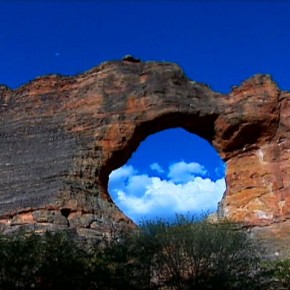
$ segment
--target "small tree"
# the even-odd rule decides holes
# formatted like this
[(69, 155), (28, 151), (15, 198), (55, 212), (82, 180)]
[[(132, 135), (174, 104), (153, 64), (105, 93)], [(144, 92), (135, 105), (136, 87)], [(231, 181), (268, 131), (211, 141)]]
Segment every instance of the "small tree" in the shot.
[(289, 290), (290, 288), (290, 261), (289, 259), (285, 259), (283, 260), (277, 260), (267, 261), (266, 263), (262, 263), (261, 265), (260, 276), (260, 281), (266, 286), (262, 289), (273, 290)]
[(48, 232), (43, 236), (39, 254), (41, 257), (41, 262), (38, 274), (40, 278), (39, 283), (39, 289), (86, 289), (88, 282), (86, 278), (87, 274), (87, 256), (86, 252), (82, 251), (76, 243), (67, 233), (63, 232), (52, 233)]
[(40, 246), (41, 244), (40, 237), (34, 234), (28, 235), (21, 234), (13, 236), (0, 236), (0, 289), (29, 289), (35, 286), (36, 281), (40, 265), (41, 265), (41, 259), (39, 253)]
[[(259, 252), (253, 240), (238, 226), (229, 222), (211, 223), (204, 219), (197, 220), (178, 215), (173, 224), (162, 220), (143, 222), (138, 230), (119, 236), (105, 247), (96, 246), (89, 251), (83, 251), (79, 244), (66, 233), (48, 233), (42, 236), (34, 234), (22, 234), (11, 237), (0, 236), (0, 289), (70, 289), (74, 290), (97, 289), (109, 290), (116, 289), (178, 289), (182, 290), (197, 289), (217, 289), (230, 290), (263, 289), (259, 280), (259, 287), (255, 288), (254, 282), (256, 266), (259, 261)], [(285, 289), (289, 289), (289, 262), (281, 262), (272, 266), (263, 273), (272, 273), (276, 278), (274, 282)], [(263, 279), (268, 283), (268, 279)]]
[(159, 223), (149, 224), (145, 227), (142, 226), (139, 230), (124, 234), (119, 239), (104, 250), (105, 259), (107, 263), (107, 268), (111, 277), (110, 282), (106, 285), (110, 285), (111, 289), (151, 289), (155, 287), (152, 282), (154, 266), (154, 261), (156, 253), (158, 252), (160, 247), (158, 239), (156, 239), (156, 235), (161, 231), (155, 227), (159, 227)]
[(17, 235), (6, 237), (0, 235), (0, 289), (87, 289), (87, 254), (81, 250), (75, 242), (65, 233), (48, 233), (43, 236), (25, 233), (21, 233)]
[(156, 233), (149, 239), (159, 246), (153, 252), (150, 249), (151, 264), (157, 276), (155, 280), (164, 285), (176, 289), (246, 289), (248, 282), (251, 278), (251, 274), (255, 268), (259, 260), (259, 252), (255, 244), (248, 236), (245, 232), (232, 223), (226, 222), (214, 224), (204, 220), (199, 220), (189, 219), (183, 216), (178, 216), (175, 222), (171, 224), (166, 222), (160, 221), (154, 222), (150, 221), (142, 225), (141, 230), (144, 236), (152, 228), (157, 229)]

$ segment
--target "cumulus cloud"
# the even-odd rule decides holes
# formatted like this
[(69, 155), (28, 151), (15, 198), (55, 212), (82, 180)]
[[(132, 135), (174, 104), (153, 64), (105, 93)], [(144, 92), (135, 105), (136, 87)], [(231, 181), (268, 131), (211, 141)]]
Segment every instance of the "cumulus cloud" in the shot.
[(137, 175), (137, 171), (131, 166), (126, 165), (114, 171), (110, 174), (109, 183), (110, 181), (110, 188), (116, 189), (116, 188), (125, 190), (127, 186), (128, 180), (131, 177)]
[(156, 163), (152, 163), (150, 166), (150, 169), (159, 173), (164, 173), (164, 170), (159, 164), (155, 162)]
[(187, 163), (183, 161), (170, 165), (169, 170), (168, 176), (173, 182), (180, 183), (185, 183), (191, 181), (197, 176), (205, 176), (207, 172), (203, 165), (200, 164), (195, 162)]
[(114, 171), (110, 174), (110, 179), (112, 180), (125, 179), (134, 174), (138, 172), (132, 167), (134, 166), (129, 165), (125, 165)]
[(216, 210), (218, 203), (221, 199), (226, 187), (224, 178), (215, 181), (204, 177), (206, 171), (203, 166), (197, 163), (187, 163), (182, 161), (171, 165), (168, 172), (168, 180), (146, 174), (140, 174), (131, 166), (124, 166), (112, 172), (110, 176), (109, 190), (116, 204), (130, 217), (136, 222), (145, 217), (148, 218), (163, 217), (167, 218), (173, 216), (177, 213), (192, 213), (211, 212)]

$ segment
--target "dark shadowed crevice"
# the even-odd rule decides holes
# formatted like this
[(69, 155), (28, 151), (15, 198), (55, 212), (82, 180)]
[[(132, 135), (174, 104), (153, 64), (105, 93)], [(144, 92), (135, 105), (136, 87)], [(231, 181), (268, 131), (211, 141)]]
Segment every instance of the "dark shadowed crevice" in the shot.
[(60, 211), (62, 215), (63, 216), (65, 217), (67, 222), (67, 226), (70, 227), (70, 222), (68, 218), (71, 212), (71, 209), (69, 208), (64, 208), (60, 209)]
[(61, 209), (60, 210), (61, 214), (66, 218), (68, 218), (69, 214), (71, 213), (71, 209), (67, 208), (63, 208)]

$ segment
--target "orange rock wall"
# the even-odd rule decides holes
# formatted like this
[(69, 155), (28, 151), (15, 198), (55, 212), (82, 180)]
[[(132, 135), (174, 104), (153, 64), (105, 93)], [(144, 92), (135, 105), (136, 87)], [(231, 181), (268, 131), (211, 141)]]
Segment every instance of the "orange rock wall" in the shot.
[(255, 226), (264, 226), (282, 223), (289, 218), (290, 203), (289, 180), (289, 157), (290, 94), (279, 89), (268, 75), (258, 75), (248, 80), (228, 94), (213, 92), (208, 86), (189, 80), (178, 66), (172, 63), (116, 61), (105, 63), (83, 74), (74, 77), (50, 76), (39, 78), (15, 90), (0, 85), (0, 222), (4, 233), (12, 232), (21, 228), (38, 231), (61, 229), (74, 230), (80, 236), (102, 238), (133, 224), (113, 203), (107, 191), (108, 177), (111, 171), (125, 164), (142, 140), (151, 134), (168, 128), (181, 127), (206, 139), (213, 144), (227, 164), (227, 190), (219, 206), (218, 216), (231, 218)]

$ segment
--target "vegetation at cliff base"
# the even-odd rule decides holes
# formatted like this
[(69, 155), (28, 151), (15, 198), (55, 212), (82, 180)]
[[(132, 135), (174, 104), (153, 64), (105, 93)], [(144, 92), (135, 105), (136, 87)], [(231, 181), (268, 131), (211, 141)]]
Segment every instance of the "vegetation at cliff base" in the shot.
[(85, 245), (75, 240), (67, 233), (61, 232), (41, 235), (33, 234), (21, 234), (13, 236), (0, 236), (0, 289), (102, 289), (106, 290), (115, 289), (205, 289), (245, 290), (264, 289), (290, 289), (290, 264), (289, 260), (272, 262), (263, 260), (261, 254), (259, 241), (251, 239), (241, 226), (227, 221), (216, 223), (177, 215), (175, 222), (171, 223), (162, 220), (152, 221), (144, 221), (137, 230), (119, 235), (105, 244), (95, 244)]

